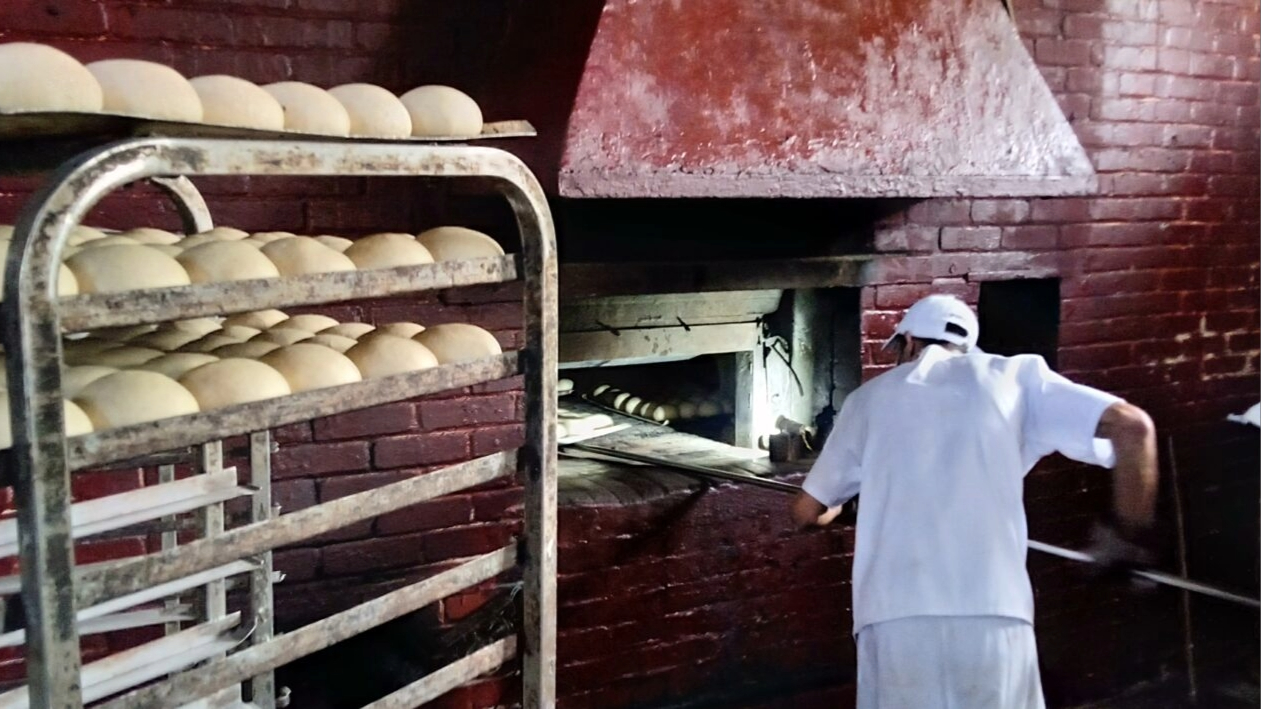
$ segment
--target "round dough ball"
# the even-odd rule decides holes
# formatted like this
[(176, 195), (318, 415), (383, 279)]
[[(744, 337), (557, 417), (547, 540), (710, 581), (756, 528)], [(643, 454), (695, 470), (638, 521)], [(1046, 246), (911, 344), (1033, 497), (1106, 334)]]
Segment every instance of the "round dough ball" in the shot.
[(302, 341), (303, 344), (308, 344), (319, 345), (330, 348), (337, 352), (342, 353), (357, 344), (356, 340), (352, 338), (331, 334), (319, 333), (307, 340)]
[(161, 229), (143, 227), (125, 231), (121, 235), (129, 238), (138, 243), (153, 245), (173, 245), (180, 241), (181, 236)]
[(149, 61), (129, 59), (109, 59), (91, 63), (86, 66), (100, 84), (103, 92), (103, 112), (155, 119), (190, 122), (202, 121), (203, 112), (200, 97), (186, 78), (170, 67)]
[(150, 244), (149, 247), (158, 251), (175, 259), (183, 250), (179, 245), (157, 244)]
[(408, 110), (397, 96), (382, 87), (365, 83), (352, 83), (331, 88), (327, 91), (343, 105), (350, 119), (350, 135), (394, 139), (409, 137), (412, 133), (412, 123)]
[(283, 375), (293, 392), (298, 392), (361, 381), (362, 377), (356, 365), (345, 355), (327, 347), (303, 342), (280, 348), (263, 356), (260, 361), (273, 367)]
[(301, 314), (292, 316), (283, 322), (283, 326), (287, 328), (294, 328), (304, 330), (313, 334), (318, 333), (338, 325), (338, 321), (328, 316), (317, 314)]
[(398, 233), (380, 233), (364, 237), (354, 242), (344, 253), (360, 269), (387, 268), (432, 263), (433, 258), (425, 247), (410, 235)]
[(274, 326), (290, 317), (285, 313), (274, 309), (268, 309), (231, 315), (223, 321), (223, 327), (237, 325), (249, 327), (260, 330), (265, 330)]
[(366, 323), (352, 322), (345, 322), (322, 331), (321, 334), (340, 336), (353, 339), (357, 339), (366, 334), (375, 330), (374, 326)]
[(67, 240), (67, 246), (79, 246), (93, 240), (105, 238), (106, 234), (94, 228), (81, 225), (77, 225), (71, 229), (70, 233)]
[(77, 280), (80, 291), (86, 293), (102, 293), (190, 285), (189, 275), (176, 260), (152, 247), (143, 245), (127, 246), (116, 245), (84, 250), (69, 258), (66, 264)]
[(201, 337), (195, 333), (172, 329), (154, 332), (135, 338), (129, 342), (137, 346), (146, 347), (168, 352), (179, 348)]
[(133, 368), (162, 374), (173, 379), (177, 379), (192, 369), (217, 361), (220, 357), (209, 354), (184, 352), (174, 352), (155, 359)]
[[(66, 436), (70, 437), (84, 435), (93, 431), (91, 422), (81, 408), (69, 400), (63, 399), (63, 429)], [(13, 442), (9, 411), (9, 391), (0, 389), (0, 450), (11, 448)]]
[[(58, 296), (68, 296), (75, 295), (79, 293), (78, 281), (73, 272), (64, 264), (59, 264)], [(3, 277), (0, 275), (0, 294), (2, 294), (3, 284)]]
[(261, 333), (250, 341), (259, 341), (272, 342), (282, 346), (290, 345), (311, 338), (314, 334), (304, 329), (286, 327), (276, 327)]
[(107, 235), (105, 237), (88, 242), (82, 247), (86, 249), (94, 248), (113, 245), (136, 245), (141, 243), (124, 235)]
[(282, 276), (286, 276), (356, 270), (354, 262), (342, 254), (310, 238), (289, 238), (271, 242), (263, 246), (262, 253), (274, 263)]
[(613, 407), (619, 410), (623, 410), (625, 403), (633, 396), (627, 392), (618, 392), (612, 400)]
[(164, 325), (162, 329), (172, 329), (196, 334), (199, 336), (206, 335), (221, 330), (222, 326), (219, 320), (209, 317), (196, 318), (171, 322)]
[(240, 358), (223, 359), (194, 368), (179, 377), (179, 381), (196, 399), (202, 411), (288, 395), (291, 391), (284, 377), (273, 368), (259, 361)]
[(186, 249), (176, 259), (184, 267), (193, 283), (206, 283), (279, 277), (279, 272), (274, 264), (255, 247), (240, 241), (220, 241), (202, 244)]
[(191, 79), (190, 83), (200, 98), (203, 109), (202, 123), (242, 127), (254, 129), (279, 131), (284, 129), (285, 118), (283, 109), (276, 99), (256, 84), (236, 77), (224, 75), (208, 75)]
[(263, 331), (260, 329), (242, 325), (226, 325), (218, 332), (226, 336), (235, 338), (241, 341), (246, 341), (256, 336)]
[(678, 406), (678, 418), (685, 420), (695, 418), (697, 414), (697, 403), (690, 401), (682, 401)]
[(359, 342), (344, 353), (357, 367), (365, 379), (427, 369), (438, 365), (438, 360), (426, 347), (410, 339), (387, 335), (379, 335)]
[(137, 347), (128, 345), (100, 352), (90, 358), (90, 363), (95, 365), (119, 368), (132, 367), (162, 356), (163, 351), (146, 347)]
[(0, 110), (8, 112), (35, 111), (100, 112), (104, 104), (102, 88), (96, 78), (78, 61), (68, 54), (52, 47), (28, 42), (0, 43)]
[(385, 334), (408, 338), (412, 338), (420, 333), (425, 331), (425, 327), (416, 323), (404, 322), (396, 322), (382, 325), (376, 328), (373, 334)]
[(284, 109), (284, 130), (324, 135), (349, 136), (351, 124), (349, 114), (339, 101), (326, 91), (310, 84), (292, 81), (268, 84), (262, 88), (277, 100)]
[(243, 230), (235, 228), (222, 226), (218, 226), (206, 231), (199, 233), (193, 236), (202, 236), (219, 240), (232, 241), (239, 241), (247, 238), (251, 235)]
[(212, 351), (214, 355), (225, 358), (229, 357), (255, 359), (279, 348), (281, 345), (272, 342), (256, 340), (251, 340), (222, 346)]
[(255, 243), (264, 244), (283, 239), (292, 238), (296, 238), (296, 235), (290, 232), (276, 231), (270, 232), (259, 232), (248, 236), (247, 240)]
[(445, 226), (428, 230), (418, 235), (416, 240), (427, 248), (437, 262), (486, 258), (496, 258), (504, 255), (504, 249), (493, 238), (476, 230), (455, 226)]
[(70, 437), (89, 434), (94, 431), (91, 421), (81, 407), (70, 400), (63, 398), (63, 418), (65, 436)]
[[(63, 262), (59, 266), (57, 287), (59, 296), (75, 295), (79, 292), (77, 280), (73, 273)], [(4, 266), (12, 242), (8, 240), (0, 240), (0, 302), (3, 301), (5, 279)]]
[(123, 342), (133, 339), (142, 335), (154, 332), (161, 328), (156, 324), (139, 324), (133, 325), (121, 326), (94, 331), (91, 334), (91, 339), (96, 340), (101, 340)]
[(484, 358), (501, 354), (503, 349), (491, 333), (475, 325), (463, 323), (449, 323), (430, 327), (414, 336), (414, 340), (426, 346), (437, 358), (440, 363), (444, 364)]
[(158, 373), (140, 370), (123, 370), (98, 379), (87, 386), (73, 399), (85, 412), (96, 430), (132, 425), (160, 419), (196, 413), (199, 409), (197, 401), (189, 391), (173, 379)]
[(412, 126), (412, 135), (418, 137), (475, 137), (481, 134), (483, 126), (482, 112), (476, 102), (466, 94), (452, 87), (437, 85), (428, 85), (415, 88), (399, 97), (410, 115)]
[(328, 235), (320, 235), (313, 238), (322, 244), (339, 252), (343, 253), (355, 242), (346, 238)]
[(607, 384), (599, 385), (592, 391), (591, 396), (598, 398), (611, 387)]
[(656, 421), (667, 422), (679, 418), (679, 411), (677, 406), (670, 404), (664, 404), (658, 407), (657, 412), (661, 418), (654, 417)]
[(217, 333), (211, 333), (200, 338), (179, 348), (179, 352), (209, 353), (223, 346), (243, 342), (240, 339)]
[(712, 400), (704, 400), (697, 405), (697, 417), (706, 418), (716, 416), (721, 413), (721, 406), (716, 402)]
[(62, 394), (66, 397), (73, 398), (88, 385), (100, 378), (118, 372), (118, 368), (98, 365), (84, 365), (65, 368), (62, 372)]

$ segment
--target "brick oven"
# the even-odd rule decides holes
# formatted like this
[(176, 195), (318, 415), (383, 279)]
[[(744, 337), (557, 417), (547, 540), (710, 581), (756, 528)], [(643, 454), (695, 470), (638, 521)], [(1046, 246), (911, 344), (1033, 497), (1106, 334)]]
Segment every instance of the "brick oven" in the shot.
[[(431, 81), (465, 87), (493, 118), (529, 118), (541, 136), (513, 144), (552, 192), (560, 242), (566, 372), (578, 387), (651, 381), (669, 395), (693, 383), (731, 410), (694, 434), (751, 447), (780, 414), (806, 423), (889, 363), (878, 350), (901, 309), (932, 289), (957, 293), (979, 308), (989, 350), (1038, 350), (1069, 376), (1118, 393), (1151, 411), (1183, 480), (1192, 577), (1257, 593), (1257, 431), (1224, 420), (1257, 401), (1259, 385), (1258, 247), (1261, 20), (1255, 4), (1231, 0), (1011, 0), (960, 0), (940, 3), (752, 2), (691, 3), (651, 2), (442, 2), (290, 0), (166, 3), (119, 0), (45, 0), (0, 8), (0, 40), (52, 43), (85, 60), (124, 55), (168, 63), (188, 76), (227, 72), (262, 83), (298, 77), (324, 85), (363, 80), (400, 90)], [(561, 487), (558, 680), (561, 707), (840, 707), (852, 701), (852, 648), (847, 605), (852, 525), (802, 535), (790, 530), (781, 494), (703, 482), (678, 474), (571, 460)], [(524, 407), (519, 382), (509, 380), (440, 398), (430, 398), (277, 430), (276, 503), (298, 509), (520, 442)], [(492, 549), (516, 531), (515, 489), (490, 488), (429, 503), (275, 554), (281, 627), (320, 618), (402, 578), (423, 576), (450, 559)], [(1067, 562), (1031, 557), (1044, 677), (1052, 706), (1075, 706), (1185, 673), (1177, 596), (1098, 583)], [(358, 180), (306, 182), (221, 179), (200, 184), (219, 222), (241, 227), (352, 235), (460, 222), (496, 234), (510, 215), (460, 190), (417, 201), (404, 185)], [(315, 678), (353, 674), (360, 684), (396, 682), (476, 624), (510, 618), (506, 589), (485, 588), (449, 599), (433, 612), (394, 626), (352, 666), (345, 655), (294, 668), (294, 699), (314, 696)], [(1076, 547), (1108, 500), (1106, 476), (1054, 460), (1030, 475), (1026, 488), (1032, 537)], [(520, 292), (491, 288), (362, 306), (354, 320), (475, 321), (512, 346), (521, 338)], [(1199, 602), (1194, 609), (1197, 671), (1223, 689), (1256, 688), (1256, 615)], [(140, 189), (105, 200), (86, 222), (108, 227), (178, 226), (165, 202)], [(484, 678), (434, 704), (462, 709), (498, 706), (512, 676)], [(93, 497), (138, 485), (144, 470), (91, 472), (76, 479), (77, 496)], [(81, 547), (81, 560), (138, 553), (150, 540), (126, 537)], [(0, 223), (10, 223), (32, 182), (0, 182)], [(21, 676), (20, 659), (0, 661), (2, 678)], [(119, 647), (135, 639), (118, 632), (91, 641)], [(944, 68), (926, 85), (917, 63)]]

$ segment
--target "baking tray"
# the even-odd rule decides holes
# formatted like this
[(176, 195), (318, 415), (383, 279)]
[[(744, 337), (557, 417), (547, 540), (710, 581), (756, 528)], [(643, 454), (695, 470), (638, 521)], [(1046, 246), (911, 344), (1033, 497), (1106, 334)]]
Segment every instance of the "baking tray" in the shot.
[(150, 119), (109, 113), (65, 112), (40, 112), (0, 112), (0, 141), (84, 137), (88, 136), (210, 138), (265, 140), (303, 140), (324, 142), (424, 143), (468, 142), (480, 140), (532, 137), (537, 135), (535, 128), (526, 120), (511, 120), (486, 123), (480, 136), (443, 136), (396, 139), (333, 136), (295, 131), (275, 131), (189, 122)]

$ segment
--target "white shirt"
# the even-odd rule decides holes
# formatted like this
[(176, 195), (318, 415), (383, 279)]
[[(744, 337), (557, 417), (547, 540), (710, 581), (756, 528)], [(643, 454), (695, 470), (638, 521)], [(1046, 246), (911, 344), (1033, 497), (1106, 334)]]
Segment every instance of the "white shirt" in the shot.
[(1112, 467), (1116, 459), (1110, 442), (1094, 436), (1100, 416), (1118, 397), (1074, 383), (1050, 370), (1041, 357), (958, 353), (932, 345), (916, 360), (884, 373), (857, 389), (846, 399), (832, 431), (802, 489), (831, 508), (861, 493), (853, 571), (854, 633), (871, 623), (922, 615), (991, 615), (1033, 621), (1033, 597), (1025, 566), (1028, 535), (1022, 496), (1024, 476), (1042, 457), (1056, 451), (1081, 462)]

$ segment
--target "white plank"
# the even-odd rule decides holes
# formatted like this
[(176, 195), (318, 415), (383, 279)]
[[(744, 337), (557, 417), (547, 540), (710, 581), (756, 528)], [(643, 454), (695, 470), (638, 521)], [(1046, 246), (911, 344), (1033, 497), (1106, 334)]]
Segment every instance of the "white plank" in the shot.
[[(194, 476), (173, 482), (143, 487), (139, 489), (73, 504), (71, 510), (72, 538), (78, 539), (189, 511), (236, 497), (252, 494), (252, 489), (236, 485), (236, 468), (228, 468), (220, 473)], [(15, 556), (18, 552), (18, 525), (16, 517), (0, 521), (0, 557)]]

